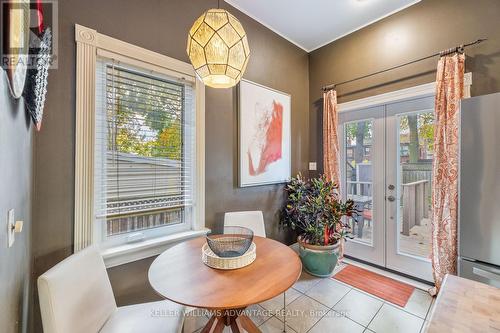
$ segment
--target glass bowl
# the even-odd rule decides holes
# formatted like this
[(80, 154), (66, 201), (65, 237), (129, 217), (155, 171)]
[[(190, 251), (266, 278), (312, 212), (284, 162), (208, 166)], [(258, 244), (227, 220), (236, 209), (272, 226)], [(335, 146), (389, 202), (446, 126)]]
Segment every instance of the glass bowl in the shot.
[(253, 237), (253, 231), (245, 227), (235, 226), (225, 226), (224, 229), (223, 234), (207, 235), (206, 238), (208, 245), (213, 252), (220, 257), (235, 257), (243, 255), (249, 248), (252, 243)]

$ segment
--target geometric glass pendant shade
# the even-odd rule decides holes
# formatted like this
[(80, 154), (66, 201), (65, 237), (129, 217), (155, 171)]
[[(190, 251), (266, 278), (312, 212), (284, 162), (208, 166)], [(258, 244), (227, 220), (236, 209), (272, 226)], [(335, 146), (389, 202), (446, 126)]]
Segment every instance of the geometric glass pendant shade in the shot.
[(211, 9), (207, 11), (196, 20), (189, 32), (187, 47), (187, 53), (192, 64), (196, 72), (205, 84), (211, 87), (218, 88), (227, 88), (235, 86), (240, 80), (246, 68), (249, 59), (250, 51), (246, 34), (240, 22), (231, 14), (223, 9)]

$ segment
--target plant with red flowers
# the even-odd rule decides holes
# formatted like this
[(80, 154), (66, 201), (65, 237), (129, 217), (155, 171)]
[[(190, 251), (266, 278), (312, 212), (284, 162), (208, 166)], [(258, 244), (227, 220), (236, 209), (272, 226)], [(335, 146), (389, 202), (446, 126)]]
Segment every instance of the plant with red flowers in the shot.
[(297, 231), (299, 241), (308, 244), (322, 246), (335, 244), (349, 235), (351, 231), (346, 218), (360, 214), (355, 208), (353, 200), (348, 200), (344, 202), (340, 199), (338, 192), (338, 187), (335, 183), (328, 181), (324, 175), (306, 181), (300, 173), (288, 183), (285, 188), (287, 195), (287, 200), (281, 212), (281, 225)]

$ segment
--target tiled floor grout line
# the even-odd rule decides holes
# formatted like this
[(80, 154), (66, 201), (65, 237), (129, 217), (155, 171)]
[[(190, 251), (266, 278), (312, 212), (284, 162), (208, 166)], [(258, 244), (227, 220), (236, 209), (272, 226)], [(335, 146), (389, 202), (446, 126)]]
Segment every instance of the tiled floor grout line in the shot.
[[(366, 295), (388, 304), (388, 305), (392, 306), (409, 314), (420, 319), (426, 320), (431, 307), (432, 307), (432, 300), (428, 307), (427, 311), (426, 309), (426, 314), (424, 318), (420, 317), (420, 316), (415, 314), (415, 313), (410, 312), (404, 308), (385, 300), (375, 295), (369, 293), (365, 291), (349, 285), (345, 283), (341, 282), (345, 285), (351, 288), (352, 289), (362, 293)], [(416, 288), (415, 286), (415, 289), (423, 290), (422, 289)], [(334, 280), (337, 281), (339, 280)]]
[(422, 330), (425, 324), (425, 319), (422, 323), (421, 327), (420, 325), (419, 333), (423, 331)]
[(349, 291), (336, 303), (335, 304), (331, 309), (333, 311), (341, 315), (357, 324), (363, 327), (363, 328), (367, 328), (366, 326), (347, 316), (335, 310), (334, 307), (338, 304), (353, 290), (355, 290), (352, 286)]
[[(304, 294), (301, 295), (304, 296), (316, 302), (329, 309), (328, 306), (325, 305), (313, 298), (308, 295)], [(298, 297), (288, 304), (287, 303), (287, 307), (292, 304), (300, 298), (302, 297), (300, 296)], [(286, 316), (286, 313), (285, 314)]]
[[(299, 296), (289, 303), (285, 305), (288, 306), (303, 295), (305, 295), (305, 294), (298, 290), (292, 287), (291, 288), (287, 290), (293, 289), (300, 294), (302, 295), (300, 296)], [(261, 306), (259, 302), (258, 305), (262, 307), (262, 308), (267, 311), (271, 311), (273, 310), (269, 310), (262, 306)], [(285, 308), (281, 307), (276, 311), (278, 312)], [(282, 294), (278, 295), (279, 296), (280, 296), (285, 293), (286, 291), (282, 293)], [(275, 316), (275, 314), (270, 315), (273, 316)]]
[[(325, 320), (326, 315), (332, 312), (341, 316), (361, 326), (365, 331), (370, 332), (369, 326), (374, 320), (380, 312), (384, 304), (391, 306), (397, 310), (402, 311), (415, 318), (422, 320), (419, 332), (421, 332), (426, 322), (433, 304), (433, 299), (429, 304), (425, 312), (425, 316), (422, 317), (406, 310), (406, 309), (395, 304), (393, 304), (383, 299), (338, 280), (334, 278), (335, 274), (329, 278), (349, 289), (342, 297), (331, 306), (323, 303), (312, 296), (306, 294), (319, 285), (323, 280), (319, 278), (317, 282), (313, 281), (312, 285), (302, 291), (291, 286), (292, 290), (297, 293), (296, 297), (290, 303), (286, 304), (286, 309), (304, 296), (320, 305), (326, 309), (324, 313), (314, 324), (314, 325), (307, 330), (308, 333), (323, 320)], [(353, 290), (361, 293), (367, 296), (380, 301), (382, 304), (371, 318), (368, 324), (364, 325), (334, 309), (337, 305), (352, 294)], [(285, 308), (281, 307), (278, 311), (271, 311), (272, 314), (263, 321), (259, 326), (260, 327), (269, 322), (273, 317), (282, 323), (284, 322), (276, 315)], [(293, 327), (289, 326), (288, 321), (286, 321), (286, 331), (297, 332)], [(264, 310), (269, 311), (259, 303), (258, 306)], [(287, 316), (286, 311), (283, 316)], [(417, 286), (414, 288), (420, 290)]]
[[(359, 290), (351, 286), (351, 288), (334, 306), (334, 307), (352, 291), (359, 291)], [(347, 316), (345, 316), (345, 317), (354, 322), (360, 325), (365, 328), (368, 328), (368, 326), (366, 326)], [(336, 311), (332, 306), (332, 310), (340, 314), (340, 312)], [(368, 296), (372, 297), (371, 295), (367, 294)], [(374, 318), (373, 316), (372, 320)], [(384, 302), (383, 300), (382, 302)], [(378, 314), (378, 311), (377, 312)]]
[[(350, 318), (341, 314), (333, 309), (333, 307), (331, 308), (310, 328), (306, 333), (310, 332), (330, 311), (332, 311), (359, 325), (364, 328), (363, 332), (368, 328), (364, 326)], [(349, 291), (340, 299), (342, 299), (351, 291)], [(338, 304), (341, 301), (339, 300), (334, 306)]]
[[(329, 310), (325, 312), (325, 313), (307, 332), (310, 332), (327, 314), (331, 311), (338, 313), (332, 308), (334, 307), (328, 307), (328, 306), (313, 298), (307, 295), (304, 295), (324, 306)], [(340, 300), (336, 302), (334, 306), (338, 304), (352, 289), (352, 287)]]
[[(291, 289), (293, 289), (299, 293), (300, 294), (302, 294), (296, 298), (288, 304), (286, 304), (287, 307), (297, 300), (298, 299), (303, 296), (308, 296), (306, 295), (300, 291), (292, 287)], [(266, 322), (272, 317), (274, 317), (280, 321), (281, 322), (283, 322), (280, 318), (275, 315), (277, 314), (272, 314), (270, 318), (269, 319), (264, 322)], [(276, 312), (281, 312), (279, 311), (284, 310), (284, 316), (286, 316), (286, 312), (285, 308), (281, 308)], [(284, 319), (285, 321), (286, 326), (293, 330), (295, 332), (296, 332), (294, 329), (287, 324), (286, 323), (286, 319)], [(267, 312), (268, 310), (264, 308)], [(286, 292), (285, 290), (284, 294)]]
[(430, 313), (431, 309), (434, 304), (435, 300), (435, 297), (432, 297), (431, 302), (427, 310), (424, 320), (427, 320)]
[[(327, 310), (320, 318), (307, 332), (309, 332), (315, 325), (320, 322), (329, 311), (334, 309), (322, 303), (310, 296), (304, 293), (302, 293), (299, 291), (302, 295), (298, 297), (288, 304), (286, 305), (288, 306), (292, 304), (303, 296), (304, 296), (318, 303), (326, 308)], [(309, 288), (306, 292), (310, 290), (317, 285), (316, 283), (313, 287)], [(350, 291), (350, 290), (345, 294), (347, 295)], [(284, 316), (286, 316), (286, 312), (285, 310)], [(346, 296), (344, 294), (344, 296), (342, 298)], [(287, 325), (287, 327), (291, 327)], [(338, 302), (335, 304), (336, 305)]]
[[(341, 315), (343, 315), (342, 314), (334, 309), (335, 306), (339, 303), (353, 290), (360, 292), (366, 295), (382, 302), (382, 304), (370, 321), (366, 326), (349, 317), (345, 315), (343, 316), (357, 324), (366, 329), (369, 329), (368, 326), (378, 313), (384, 304), (388, 302), (382, 299), (364, 291), (356, 288), (341, 281), (334, 279), (333, 278), (334, 274), (330, 278), (337, 282), (339, 282), (349, 288), (350, 288), (348, 292), (338, 301), (329, 309)], [(325, 306), (328, 307), (328, 306), (313, 298), (309, 296), (304, 293), (304, 295)], [(403, 310), (403, 311), (420, 319), (423, 319), (413, 314)], [(319, 321), (318, 320), (311, 328), (311, 329), (319, 323)], [(323, 315), (320, 320), (324, 317)], [(311, 287), (308, 291), (312, 289)]]
[(379, 309), (377, 311), (371, 319), (366, 326), (366, 329), (368, 329), (371, 331), (373, 330), (369, 329), (369, 325), (371, 324), (374, 319), (378, 314), (382, 308), (384, 306), (385, 302), (383, 302)]
[[(279, 318), (274, 315), (272, 315), (267, 319), (260, 325), (257, 327), (261, 327), (262, 326), (274, 317), (276, 319), (282, 323), (282, 322)], [(285, 326), (294, 332), (298, 332), (293, 329), (293, 328), (288, 325)]]
[[(353, 290), (358, 290), (352, 287), (348, 292), (337, 301), (332, 307), (328, 307), (327, 305), (320, 302), (312, 297), (301, 292), (297, 290), (301, 295), (288, 304), (286, 306), (290, 305), (303, 296), (304, 296), (322, 305), (328, 309), (325, 313), (307, 332), (309, 332), (331, 311), (339, 314), (359, 325), (365, 329), (372, 331), (369, 328), (369, 326), (374, 319), (378, 314), (382, 308), (385, 303), (389, 306), (392, 306), (399, 310), (402, 310), (408, 314), (412, 315), (412, 316), (423, 320), (422, 324), (419, 331), (420, 333), (425, 324), (425, 319), (422, 318), (402, 309), (395, 306), (389, 302), (385, 301), (382, 301), (382, 304), (366, 326), (339, 312), (333, 308), (339, 303)], [(274, 314), (270, 316), (259, 325), (259, 327), (263, 325), (267, 322), (273, 317), (277, 319), (281, 322), (284, 322)], [(298, 332), (290, 326), (285, 325), (294, 332)], [(199, 328), (195, 330), (194, 329), (193, 333), (199, 331)], [(256, 304), (266, 310), (268, 310), (258, 304)], [(428, 309), (427, 312), (430, 310), (431, 304)], [(277, 310), (279, 311), (283, 309)], [(286, 312), (284, 315), (286, 316)]]
[[(350, 317), (349, 317), (345, 315), (340, 312), (339, 312), (333, 308), (332, 307), (332, 311), (333, 311), (350, 320), (354, 322), (364, 328), (368, 328), (368, 326), (366, 326), (355, 320)], [(342, 299), (353, 290), (355, 289), (352, 289), (348, 291), (347, 294), (344, 295), (344, 297), (342, 297)], [(341, 302), (339, 301), (333, 306), (337, 306), (336, 305)]]
[(314, 285), (310, 287), (306, 290), (303, 292), (295, 288), (291, 287), (292, 288), (297, 291), (304, 294), (313, 288), (321, 282), (321, 280), (319, 280), (319, 281), (314, 284)]
[(353, 289), (352, 287), (351, 287), (344, 296), (341, 297), (331, 308), (331, 310), (335, 310), (333, 308), (345, 298)]
[(322, 303), (321, 301), (316, 299), (313, 297), (306, 294), (303, 295), (307, 296), (315, 301), (328, 308), (332, 310), (333, 310), (333, 307), (337, 305), (352, 289), (352, 287), (346, 292), (347, 293), (338, 300), (332, 307), (330, 307), (326, 304)]
[[(303, 294), (305, 293), (301, 291), (292, 287), (289, 289), (292, 289), (301, 294)], [(288, 288), (287, 292), (289, 290)]]
[[(425, 325), (425, 322), (432, 306), (432, 299), (426, 311), (425, 319), (415, 314), (408, 311), (403, 308), (363, 291), (344, 283), (341, 283), (349, 289), (334, 305), (330, 307), (318, 300), (313, 297), (306, 294), (308, 292), (319, 284), (321, 281), (309, 288), (304, 292), (301, 291), (292, 287), (292, 288), (300, 295), (287, 305), (287, 307), (292, 304), (303, 296), (305, 296), (310, 299), (318, 303), (328, 309), (323, 316), (322, 315), (319, 319), (307, 332), (311, 331), (330, 311), (332, 311), (361, 326), (366, 330), (370, 330), (368, 326), (371, 324), (374, 319), (378, 314), (382, 308), (384, 304), (391, 306), (408, 314), (419, 319), (423, 320), (422, 324), (420, 328), (420, 333)], [(334, 309), (338, 304), (350, 294), (352, 290), (360, 292), (368, 296), (381, 301), (383, 303), (366, 326), (339, 312)], [(276, 313), (271, 315), (259, 325), (259, 327), (267, 323), (270, 319), (275, 318), (282, 322), (276, 315)], [(294, 332), (298, 332), (287, 324), (286, 327)], [(266, 311), (268, 310), (259, 304), (255, 304)], [(284, 309), (283, 308), (279, 308), (278, 312)], [(200, 331), (198, 329), (193, 332)], [(286, 316), (286, 312), (284, 315)], [(337, 280), (334, 281), (338, 282)]]
[[(301, 296), (299, 296), (292, 301), (288, 304), (286, 304), (287, 307), (294, 303), (296, 301), (303, 296), (308, 296), (304, 293), (301, 293)], [(283, 307), (282, 309), (284, 309)]]
[(315, 326), (326, 316), (326, 313), (327, 315), (329, 311), (330, 313), (330, 309), (327, 311), (326, 311), (324, 315), (320, 317), (320, 319), (314, 323), (312, 327), (308, 330), (307, 329), (306, 333), (310, 332), (313, 328)]
[[(419, 319), (421, 319), (425, 321), (425, 318), (420, 317), (420, 316), (410, 312), (401, 307), (384, 300), (383, 302), (389, 306), (391, 306), (395, 308), (413, 316)], [(430, 304), (428, 309), (426, 313), (427, 313), (430, 307)]]

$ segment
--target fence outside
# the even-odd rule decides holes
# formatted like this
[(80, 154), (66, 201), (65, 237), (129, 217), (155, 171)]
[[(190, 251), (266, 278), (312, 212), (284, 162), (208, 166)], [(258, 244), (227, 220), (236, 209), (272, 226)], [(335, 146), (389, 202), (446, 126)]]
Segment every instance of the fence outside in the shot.
[(402, 234), (408, 236), (412, 227), (421, 224), (421, 219), (429, 217), (429, 213), (431, 201), (432, 175), (432, 161), (413, 163), (402, 164), (402, 199), (401, 201), (403, 214), (402, 219)]

